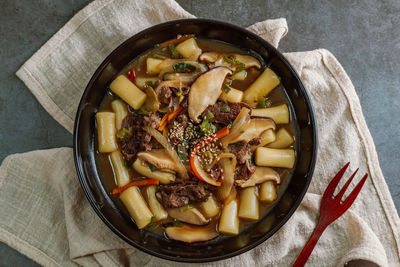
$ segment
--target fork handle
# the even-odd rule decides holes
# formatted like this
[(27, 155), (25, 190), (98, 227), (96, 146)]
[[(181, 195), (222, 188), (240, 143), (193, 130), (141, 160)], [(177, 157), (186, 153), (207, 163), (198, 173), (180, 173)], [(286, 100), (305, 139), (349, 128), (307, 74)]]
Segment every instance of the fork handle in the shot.
[(293, 265), (293, 267), (297, 267), (304, 266), (313, 250), (324, 230), (326, 229), (327, 225), (325, 225), (318, 223), (311, 236), (299, 255), (297, 259)]

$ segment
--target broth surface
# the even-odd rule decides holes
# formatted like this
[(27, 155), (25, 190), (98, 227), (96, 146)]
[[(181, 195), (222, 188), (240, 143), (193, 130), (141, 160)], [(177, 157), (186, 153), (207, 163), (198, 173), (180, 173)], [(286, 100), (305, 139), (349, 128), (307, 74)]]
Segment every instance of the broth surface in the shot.
[[(131, 69), (135, 69), (137, 77), (155, 77), (146, 74), (146, 58), (155, 56), (160, 57), (170, 57), (170, 53), (167, 47), (156, 47), (134, 59), (127, 65), (123, 68), (119, 74), (125, 74)], [(95, 158), (97, 167), (99, 171), (102, 182), (107, 192), (111, 192), (117, 185), (114, 172), (109, 155), (97, 152)], [(292, 136), (296, 136), (296, 127), (294, 123), (293, 112), (292, 107), (285, 93), (285, 89), (281, 84), (269, 94), (267, 98), (274, 106), (282, 104), (287, 104), (291, 115), (290, 123), (277, 125), (276, 131), (283, 127), (290, 131)], [(274, 168), (279, 174), (282, 182), (276, 186), (278, 198), (272, 203), (268, 204), (260, 202), (259, 208), (260, 210), (260, 220), (269, 213), (282, 196), (290, 180), (293, 169)], [(220, 41), (203, 39), (196, 39), (198, 45), (204, 52), (211, 51), (225, 53), (229, 53), (248, 54), (248, 51), (240, 49), (232, 45)], [(251, 68), (247, 73), (247, 77), (245, 81), (234, 80), (231, 85), (234, 88), (243, 91), (247, 89), (260, 74), (262, 70), (258, 70)], [(113, 94), (106, 94), (98, 111), (112, 111), (111, 102), (117, 97)], [(166, 221), (155, 222), (152, 228), (145, 228), (145, 231), (150, 231), (162, 237), (165, 236), (164, 229), (161, 224)], [(240, 219), (240, 233), (246, 228), (251, 226), (257, 222)], [(138, 178), (143, 176), (134, 171), (133, 168), (128, 168), (131, 178)], [(115, 202), (119, 209), (125, 211), (125, 207), (121, 202), (118, 197), (115, 197)], [(219, 219), (219, 215), (212, 218), (210, 223), (216, 227)], [(290, 148), (296, 149), (296, 137), (295, 142)], [(144, 188), (140, 188), (144, 197)], [(194, 207), (200, 207), (195, 202)], [(170, 216), (167, 221), (173, 220)], [(218, 238), (224, 238), (223, 235)], [(240, 195), (241, 188), (238, 192)], [(127, 216), (130, 215), (126, 212)]]

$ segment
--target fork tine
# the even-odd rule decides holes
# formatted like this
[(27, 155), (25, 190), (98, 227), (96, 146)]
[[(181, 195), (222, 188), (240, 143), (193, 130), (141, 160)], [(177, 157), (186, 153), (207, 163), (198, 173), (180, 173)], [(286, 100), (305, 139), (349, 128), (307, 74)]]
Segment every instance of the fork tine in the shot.
[(358, 172), (359, 168), (356, 169), (356, 170), (348, 180), (343, 187), (339, 193), (335, 198), (338, 198), (339, 202), (340, 201), (344, 194), (346, 190), (350, 184), (357, 172)]
[(323, 195), (322, 199), (328, 199), (332, 198), (333, 195), (336, 187), (337, 187), (338, 184), (343, 175), (350, 163), (349, 161), (336, 175), (329, 184)]
[(346, 199), (341, 207), (342, 214), (343, 213), (352, 205), (352, 204), (357, 197), (363, 186), (368, 176), (367, 172), (350, 194)]

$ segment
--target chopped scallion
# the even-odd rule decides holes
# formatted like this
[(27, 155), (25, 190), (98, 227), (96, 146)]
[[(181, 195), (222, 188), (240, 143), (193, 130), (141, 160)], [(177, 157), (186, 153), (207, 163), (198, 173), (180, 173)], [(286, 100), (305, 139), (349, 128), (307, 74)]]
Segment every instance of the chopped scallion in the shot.
[(145, 84), (147, 86), (154, 88), (154, 84), (153, 81), (146, 81)]
[(196, 67), (193, 65), (182, 62), (178, 63), (173, 65), (173, 70), (178, 73), (187, 73), (192, 72), (196, 70)]
[(223, 103), (220, 109), (221, 112), (228, 112), (229, 110), (229, 108), (228, 104), (224, 103), (224, 105)]
[(261, 97), (259, 100), (258, 106), (261, 108), (265, 108), (266, 106), (266, 101), (264, 97)]
[(168, 46), (169, 49), (174, 59), (175, 58), (179, 58), (180, 56), (179, 52), (176, 50), (174, 45), (172, 44)]
[(211, 133), (215, 133), (216, 131), (216, 126), (211, 123), (206, 119), (204, 119), (200, 125), (200, 129), (202, 132), (207, 134)]
[(231, 90), (231, 89), (228, 85), (224, 84), (223, 83), (222, 87), (225, 93), (229, 93)]
[(155, 218), (155, 216), (153, 216), (152, 215), (151, 220), (148, 226), (149, 228), (153, 227)]
[(126, 134), (130, 133), (128, 132), (130, 131), (126, 128), (122, 128), (117, 134), (117, 137), (120, 139), (124, 138)]
[(214, 119), (214, 117), (213, 113), (209, 112), (206, 116), (205, 119), (209, 121), (213, 119)]
[(126, 168), (130, 168), (131, 167), (127, 161), (124, 161), (124, 165)]
[(235, 71), (232, 73), (235, 74), (245, 69), (245, 64), (239, 61), (234, 59), (230, 59), (230, 58), (226, 56), (225, 55), (224, 60), (227, 62), (232, 65), (237, 67)]

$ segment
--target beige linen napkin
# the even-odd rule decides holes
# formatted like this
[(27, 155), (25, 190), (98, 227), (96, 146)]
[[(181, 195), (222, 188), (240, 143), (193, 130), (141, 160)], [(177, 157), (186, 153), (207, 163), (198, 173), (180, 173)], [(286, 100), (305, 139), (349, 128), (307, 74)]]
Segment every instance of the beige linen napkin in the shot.
[[(308, 262), (309, 266), (342, 266), (350, 260), (365, 259), (382, 266), (398, 266), (400, 262), (400, 221), (378, 163), (378, 159), (372, 139), (365, 122), (358, 99), (351, 81), (333, 55), (324, 49), (309, 52), (289, 53), (285, 55), (297, 70), (310, 94), (317, 118), (319, 139), (319, 153), (314, 176), (309, 190), (299, 208), (290, 219), (274, 236), (258, 247), (237, 257), (206, 265), (247, 266), (287, 266), (293, 263), (315, 226), (320, 197), (332, 177), (346, 161), (351, 160), (351, 171), (360, 166), (360, 173), (368, 172), (370, 176), (358, 198), (348, 212), (328, 228), (314, 250)], [(156, 258), (130, 247), (109, 230), (92, 210), (81, 189), (76, 176), (71, 148), (60, 148), (13, 155), (6, 158), (0, 168), (0, 240), (45, 266), (124, 266), (128, 265), (169, 266), (181, 265)], [(81, 95), (90, 77), (102, 60), (120, 43), (137, 32), (149, 26), (168, 20), (193, 17), (173, 1), (151, 1), (97, 0), (78, 13), (35, 54), (21, 68), (17, 74), (51, 115), (67, 129), (72, 131), (75, 112)], [(276, 46), (287, 31), (286, 19), (262, 21), (248, 28)]]

